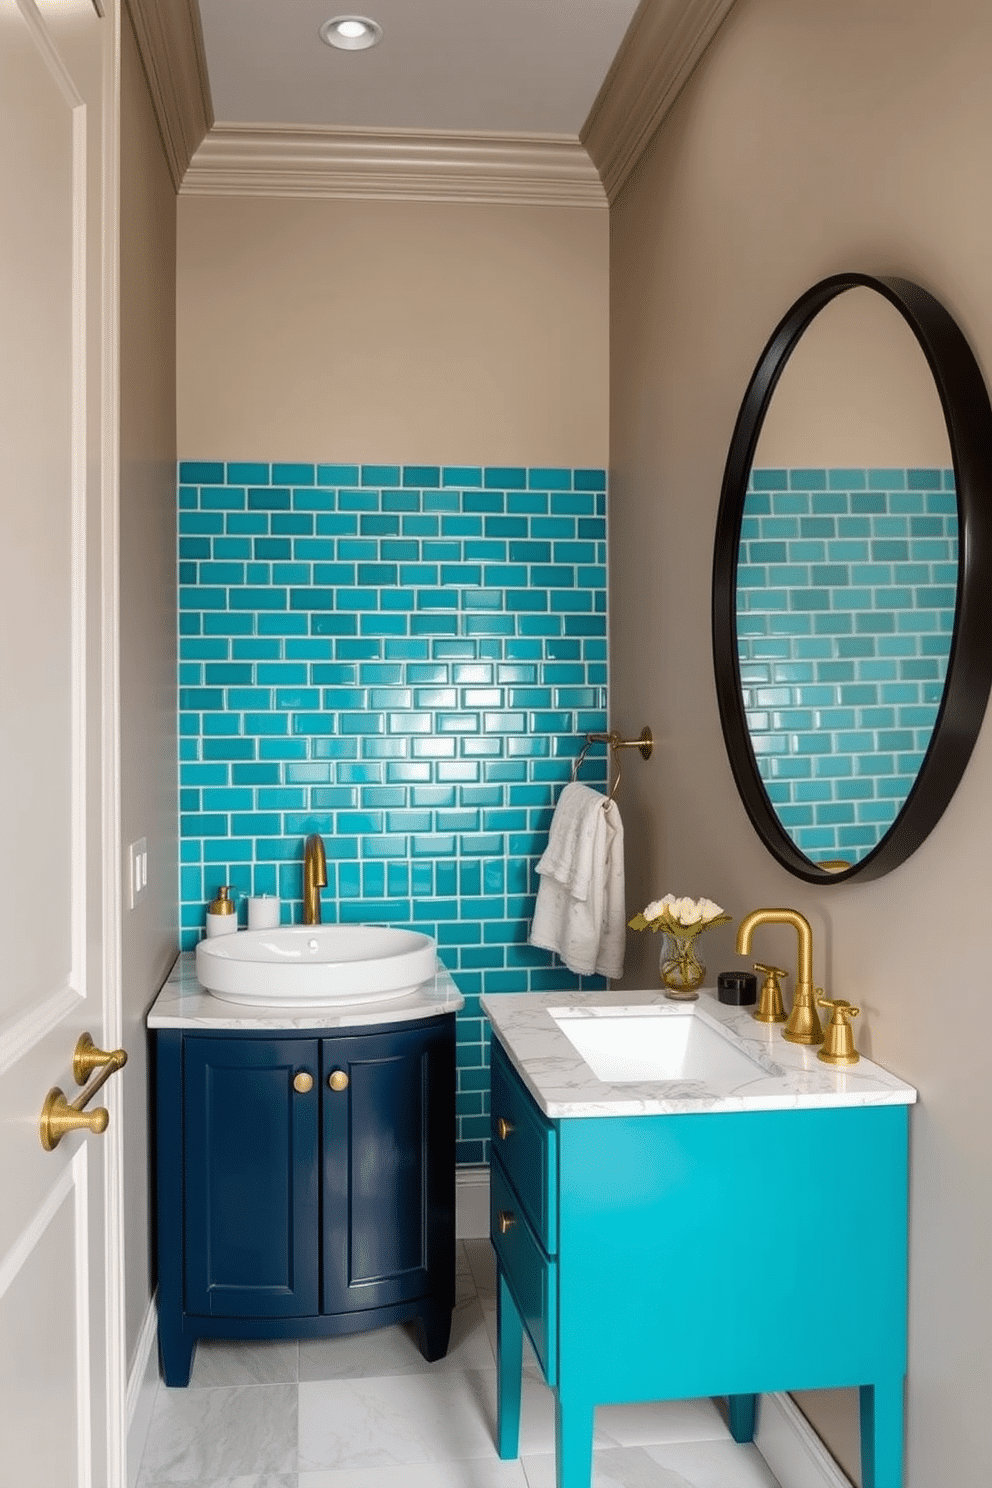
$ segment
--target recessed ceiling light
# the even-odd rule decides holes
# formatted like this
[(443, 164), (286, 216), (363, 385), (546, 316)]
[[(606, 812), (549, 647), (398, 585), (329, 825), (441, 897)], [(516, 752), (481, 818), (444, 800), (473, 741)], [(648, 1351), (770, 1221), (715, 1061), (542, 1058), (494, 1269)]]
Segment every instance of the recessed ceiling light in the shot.
[(382, 36), (382, 28), (374, 21), (364, 17), (348, 15), (335, 17), (326, 21), (319, 29), (319, 35), (324, 42), (336, 48), (346, 50), (361, 50), (370, 48), (377, 44)]

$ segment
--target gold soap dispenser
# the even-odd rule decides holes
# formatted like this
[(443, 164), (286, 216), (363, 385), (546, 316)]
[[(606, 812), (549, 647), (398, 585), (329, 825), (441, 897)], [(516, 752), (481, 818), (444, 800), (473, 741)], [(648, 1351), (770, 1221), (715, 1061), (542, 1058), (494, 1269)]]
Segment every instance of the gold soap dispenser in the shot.
[(235, 905), (230, 896), (232, 886), (221, 886), (215, 899), (209, 904), (206, 917), (206, 937), (211, 938), (236, 932), (238, 928), (238, 918)]

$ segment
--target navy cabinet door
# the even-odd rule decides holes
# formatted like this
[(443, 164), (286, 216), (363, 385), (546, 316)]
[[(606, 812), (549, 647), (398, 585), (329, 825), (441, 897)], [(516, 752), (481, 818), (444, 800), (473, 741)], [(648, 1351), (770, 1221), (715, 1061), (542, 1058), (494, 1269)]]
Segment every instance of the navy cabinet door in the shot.
[[(311, 1315), (318, 1312), (319, 1232), (318, 1192), (319, 1074), (317, 1039), (195, 1037), (184, 1040), (185, 1195), (185, 1312), (200, 1315), (261, 1318)], [(294, 1078), (310, 1075), (310, 1089), (295, 1089)]]
[(323, 1312), (336, 1313), (385, 1306), (428, 1295), (445, 1275), (453, 1276), (454, 1128), (454, 1063), (452, 1030), (443, 1027), (322, 1040), (323, 1160)]

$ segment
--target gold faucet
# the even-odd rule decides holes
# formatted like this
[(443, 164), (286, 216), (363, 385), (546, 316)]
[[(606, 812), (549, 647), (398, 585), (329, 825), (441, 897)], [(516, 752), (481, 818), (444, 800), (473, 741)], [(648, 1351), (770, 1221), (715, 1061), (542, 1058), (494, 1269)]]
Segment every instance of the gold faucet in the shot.
[(321, 902), (319, 889), (327, 884), (326, 858), (323, 840), (319, 834), (313, 833), (306, 838), (304, 849), (303, 876), (303, 923), (308, 924), (321, 924)]
[(823, 1033), (816, 1007), (817, 991), (822, 997), (822, 989), (814, 989), (812, 977), (812, 931), (808, 920), (797, 911), (783, 908), (757, 909), (742, 919), (738, 928), (736, 947), (738, 955), (749, 954), (753, 930), (761, 924), (780, 923), (792, 925), (798, 933), (798, 954), (797, 973), (792, 1010), (783, 1030), (783, 1038), (796, 1044), (815, 1045), (823, 1042)]

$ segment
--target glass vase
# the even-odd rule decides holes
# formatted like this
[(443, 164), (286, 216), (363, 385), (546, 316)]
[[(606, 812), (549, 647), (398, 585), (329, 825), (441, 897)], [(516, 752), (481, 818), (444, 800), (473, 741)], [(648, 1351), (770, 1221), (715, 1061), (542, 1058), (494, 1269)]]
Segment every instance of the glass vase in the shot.
[(675, 1000), (695, 1000), (698, 996), (698, 989), (704, 981), (706, 969), (699, 956), (695, 936), (680, 936), (665, 932), (662, 941), (660, 956), (660, 976), (665, 988), (665, 996)]

